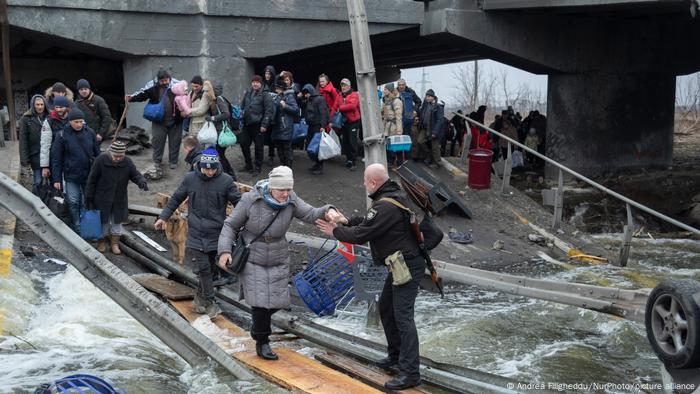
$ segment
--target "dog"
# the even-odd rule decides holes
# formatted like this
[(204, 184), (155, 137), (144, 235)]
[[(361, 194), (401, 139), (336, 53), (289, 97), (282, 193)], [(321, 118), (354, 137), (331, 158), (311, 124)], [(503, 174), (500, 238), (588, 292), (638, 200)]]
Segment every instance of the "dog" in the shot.
[(180, 209), (177, 209), (170, 218), (166, 221), (164, 226), (166, 237), (171, 243), (172, 249), (172, 259), (182, 265), (184, 265), (186, 244), (188, 229), (188, 224), (187, 219), (182, 217), (181, 214)]

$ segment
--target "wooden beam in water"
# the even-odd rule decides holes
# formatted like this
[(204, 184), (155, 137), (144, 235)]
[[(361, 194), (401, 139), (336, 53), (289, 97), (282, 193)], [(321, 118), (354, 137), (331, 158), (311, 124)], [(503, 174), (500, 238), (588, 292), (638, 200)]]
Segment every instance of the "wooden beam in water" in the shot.
[[(311, 393), (355, 394), (378, 393), (382, 392), (288, 348), (275, 348), (274, 351), (278, 354), (280, 359), (276, 361), (265, 360), (257, 356), (255, 352), (255, 344), (248, 332), (235, 325), (223, 316), (220, 315), (211, 321), (219, 328), (226, 331), (229, 338), (213, 338), (210, 333), (202, 332), (220, 346), (223, 350), (255, 372), (268, 380), (294, 392)], [(170, 301), (177, 311), (191, 323), (202, 316), (193, 311), (192, 301)]]

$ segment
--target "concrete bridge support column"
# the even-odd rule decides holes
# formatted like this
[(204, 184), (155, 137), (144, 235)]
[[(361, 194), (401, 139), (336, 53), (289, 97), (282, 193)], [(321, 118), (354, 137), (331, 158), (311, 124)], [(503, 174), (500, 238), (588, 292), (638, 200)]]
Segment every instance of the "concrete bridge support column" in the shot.
[[(159, 68), (164, 68), (168, 70), (173, 78), (188, 81), (195, 75), (201, 75), (204, 79), (217, 80), (223, 84), (224, 94), (233, 104), (238, 104), (245, 89), (250, 88), (250, 80), (254, 72), (253, 63), (245, 58), (232, 56), (212, 57), (205, 56), (193, 57), (165, 57), (139, 57), (125, 60), (123, 64), (125, 93), (130, 94), (141, 88), (150, 80), (154, 79)], [(128, 124), (141, 127), (150, 132), (150, 122), (142, 118), (144, 103), (131, 103), (127, 117)], [(121, 114), (113, 115), (118, 119)]]
[[(675, 94), (675, 76), (656, 74), (576, 74), (549, 75), (548, 82), (548, 97), (546, 155), (585, 175), (597, 176), (610, 169), (664, 167), (672, 165)], [(547, 166), (546, 171), (547, 178), (556, 178), (557, 168)]]

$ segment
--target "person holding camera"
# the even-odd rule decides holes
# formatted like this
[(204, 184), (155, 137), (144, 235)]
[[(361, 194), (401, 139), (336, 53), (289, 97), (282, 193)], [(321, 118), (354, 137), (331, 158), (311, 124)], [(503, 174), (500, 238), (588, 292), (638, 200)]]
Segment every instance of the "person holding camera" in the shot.
[(194, 300), (194, 308), (196, 312), (202, 314), (206, 313), (212, 319), (222, 312), (215, 301), (214, 294), (213, 273), (217, 268), (215, 264), (217, 249), (217, 243), (226, 215), (226, 209), (229, 202), (236, 204), (241, 199), (241, 195), (234, 183), (233, 179), (222, 171), (217, 151), (213, 148), (205, 149), (196, 165), (197, 170), (185, 174), (183, 181), (171, 197), (155, 223), (155, 230), (161, 230), (165, 223), (185, 199), (189, 197), (188, 208), (188, 233), (186, 245), (186, 259), (192, 266), (193, 271), (198, 277), (199, 282)]
[(269, 344), (269, 336), (271, 332), (271, 316), (278, 310), (290, 307), (289, 277), (290, 273), (289, 263), (290, 259), (288, 243), (285, 236), (294, 218), (310, 224), (321, 218), (326, 218), (329, 213), (336, 215), (335, 209), (329, 204), (316, 208), (303, 201), (293, 190), (294, 182), (292, 169), (285, 166), (277, 166), (270, 172), (268, 178), (258, 182), (252, 190), (244, 194), (230, 216), (224, 222), (218, 242), (219, 266), (225, 269), (231, 262), (232, 245), (239, 231), (245, 243), (249, 245), (248, 260), (238, 275), (242, 288), (242, 295), (252, 310), (252, 321), (251, 336), (256, 342), (256, 352), (259, 357), (269, 360), (277, 360), (278, 356), (272, 350)]

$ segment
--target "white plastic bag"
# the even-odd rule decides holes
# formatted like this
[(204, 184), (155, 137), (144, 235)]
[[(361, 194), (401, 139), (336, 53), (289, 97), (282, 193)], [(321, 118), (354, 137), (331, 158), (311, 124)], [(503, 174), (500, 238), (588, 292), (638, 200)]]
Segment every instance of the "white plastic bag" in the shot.
[(321, 139), (318, 156), (319, 160), (326, 160), (341, 155), (341, 149), (340, 145), (336, 142), (337, 136), (334, 139), (333, 136), (328, 133), (322, 132), (321, 135)]
[(200, 143), (208, 147), (211, 146), (215, 146), (217, 142), (218, 137), (216, 128), (212, 122), (207, 121), (203, 127), (198, 131), (197, 138)]
[(520, 150), (516, 150), (512, 152), (512, 168), (515, 168), (524, 166), (523, 154)]

